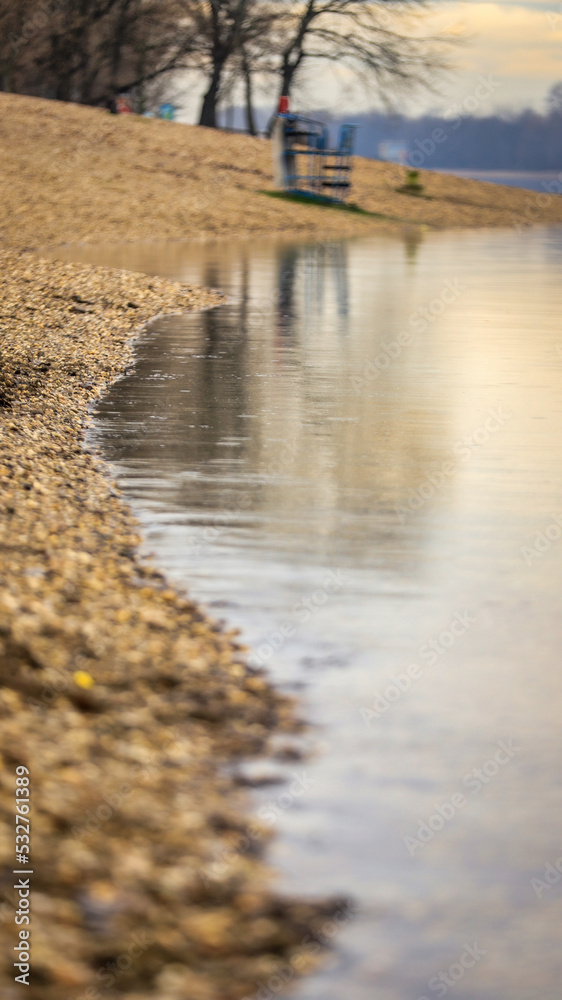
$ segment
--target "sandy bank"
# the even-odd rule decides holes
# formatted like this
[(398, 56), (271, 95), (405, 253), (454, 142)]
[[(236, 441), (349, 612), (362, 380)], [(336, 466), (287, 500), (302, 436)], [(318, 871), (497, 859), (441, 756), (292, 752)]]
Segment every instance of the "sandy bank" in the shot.
[(363, 208), (390, 217), (385, 219), (355, 217), (330, 209), (276, 201), (258, 192), (273, 188), (270, 142), (195, 127), (129, 116), (115, 117), (96, 109), (0, 94), (0, 172), (3, 179), (3, 202), (0, 241), (13, 246), (35, 247), (70, 242), (106, 242), (285, 232), (331, 236), (399, 229), (408, 224), (435, 227), (506, 226), (562, 221), (562, 197), (545, 195), (424, 171), (420, 172), (428, 198), (417, 198), (395, 192), (404, 179), (404, 167), (357, 158), (353, 176), (353, 201)]

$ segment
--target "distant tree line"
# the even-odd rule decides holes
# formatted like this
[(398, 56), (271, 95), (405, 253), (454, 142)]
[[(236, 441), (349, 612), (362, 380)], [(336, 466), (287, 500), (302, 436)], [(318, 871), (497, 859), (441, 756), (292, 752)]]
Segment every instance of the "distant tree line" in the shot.
[(122, 90), (136, 88), (141, 111), (148, 98), (151, 84), (181, 65), (189, 53), (191, 42), (187, 33), (178, 35), (178, 21), (182, 14), (183, 0), (0, 0), (0, 82), (3, 90), (89, 104), (99, 103)]
[(270, 88), (271, 96), (290, 95), (305, 64), (337, 63), (361, 78), (372, 93), (397, 94), (424, 86), (447, 64), (448, 39), (423, 35), (424, 0), (0, 0), (0, 90), (97, 105), (126, 90), (134, 92), (137, 109), (144, 112), (182, 70), (196, 70), (206, 78), (199, 124), (216, 127), (218, 107), (233, 91), (243, 87), (246, 122), (249, 131), (255, 132), (255, 83)]
[(353, 116), (362, 127), (357, 132), (356, 149), (359, 155), (375, 158), (379, 157), (379, 144), (389, 140), (402, 141), (407, 148), (407, 163), (412, 167), (429, 169), (440, 168), (486, 170), (562, 170), (562, 81), (552, 89), (548, 97), (545, 115), (528, 109), (508, 116), (494, 115), (483, 117), (466, 116), (453, 119), (434, 116), (415, 118), (377, 113)]

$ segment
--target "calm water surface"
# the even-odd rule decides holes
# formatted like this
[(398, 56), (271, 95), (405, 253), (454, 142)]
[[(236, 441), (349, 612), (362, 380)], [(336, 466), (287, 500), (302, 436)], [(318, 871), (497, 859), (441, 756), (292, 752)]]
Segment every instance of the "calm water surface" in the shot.
[(519, 187), (542, 193), (558, 194), (562, 193), (562, 171), (516, 171), (457, 169), (441, 169), (436, 172), (451, 173), (458, 176), (509, 186)]
[(278, 683), (298, 694), (313, 725), (314, 758), (305, 768), (305, 791), (292, 798), (278, 785), (256, 791), (258, 806), (273, 816), (279, 834), (270, 854), (288, 892), (353, 896), (360, 911), (337, 935), (334, 954), (324, 971), (300, 983), (295, 996), (308, 1000), (406, 1000), (449, 995), (460, 1000), (559, 1000), (561, 979), (562, 871), (561, 762), (562, 348), (562, 232), (544, 229), (519, 236), (509, 231), (437, 234), (311, 245), (267, 242), (88, 250), (82, 258), (210, 284), (231, 293), (231, 304), (203, 314), (160, 320), (142, 336), (134, 370), (113, 387), (98, 409), (95, 433), (146, 528), (147, 547), (176, 579), (242, 631)]

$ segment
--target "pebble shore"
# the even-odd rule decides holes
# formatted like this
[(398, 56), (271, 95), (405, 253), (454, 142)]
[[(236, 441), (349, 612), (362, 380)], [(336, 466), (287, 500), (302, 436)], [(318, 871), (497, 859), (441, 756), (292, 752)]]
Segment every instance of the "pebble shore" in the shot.
[(129, 273), (46, 261), (21, 251), (0, 251), (0, 311), (2, 330), (0, 385), (0, 655), (0, 750), (3, 765), (0, 795), (2, 995), (7, 1000), (22, 994), (12, 966), (14, 929), (15, 767), (29, 767), (32, 809), (31, 854), (33, 904), (30, 1000), (126, 996), (164, 1000), (229, 1000), (253, 994), (282, 964), (302, 973), (317, 962), (316, 951), (302, 944), (311, 928), (321, 928), (332, 908), (277, 898), (259, 856), (271, 833), (249, 817), (243, 790), (221, 772), (221, 761), (267, 752), (273, 735), (277, 751), (290, 753), (296, 725), (293, 705), (272, 690), (263, 677), (249, 669), (235, 635), (223, 631), (190, 600), (169, 587), (157, 569), (137, 559), (138, 527), (98, 458), (83, 449), (85, 408), (131, 359), (130, 335), (157, 314), (209, 307), (222, 300), (219, 294)]

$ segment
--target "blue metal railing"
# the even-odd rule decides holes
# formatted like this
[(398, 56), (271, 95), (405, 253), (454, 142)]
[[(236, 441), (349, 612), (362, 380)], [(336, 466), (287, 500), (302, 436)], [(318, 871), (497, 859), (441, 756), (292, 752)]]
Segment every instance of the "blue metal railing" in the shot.
[(276, 168), (277, 180), (285, 191), (320, 200), (343, 202), (350, 191), (354, 137), (357, 126), (353, 124), (341, 125), (337, 148), (330, 147), (328, 128), (322, 123), (301, 115), (288, 112), (278, 115), (274, 131), (274, 155), (277, 159)]

